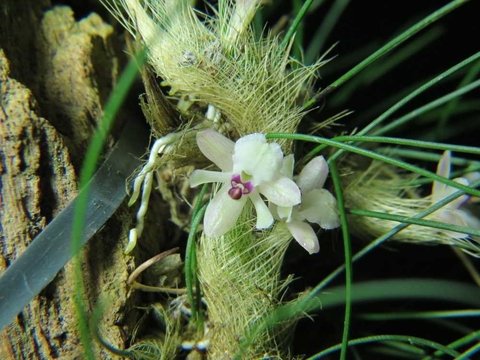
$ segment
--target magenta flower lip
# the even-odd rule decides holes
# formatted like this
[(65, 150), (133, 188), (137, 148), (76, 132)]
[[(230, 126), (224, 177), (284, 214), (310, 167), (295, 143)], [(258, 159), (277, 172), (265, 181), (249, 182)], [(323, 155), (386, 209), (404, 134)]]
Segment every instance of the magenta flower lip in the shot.
[(232, 199), (236, 200), (240, 199), (243, 195), (247, 195), (251, 193), (254, 189), (254, 187), (251, 181), (242, 181), (241, 176), (238, 174), (234, 174), (231, 178), (231, 187), (228, 191), (228, 193)]

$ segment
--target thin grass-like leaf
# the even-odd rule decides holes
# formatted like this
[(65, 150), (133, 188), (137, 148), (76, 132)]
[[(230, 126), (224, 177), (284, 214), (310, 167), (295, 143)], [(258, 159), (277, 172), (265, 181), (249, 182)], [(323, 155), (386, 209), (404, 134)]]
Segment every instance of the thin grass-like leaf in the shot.
[(350, 136), (338, 136), (331, 139), (335, 141), (346, 142), (362, 142), (385, 143), (406, 146), (439, 150), (445, 151), (446, 150), (477, 155), (480, 155), (480, 148), (476, 147), (443, 143), (423, 141), (418, 140), (393, 137), (371, 136), (367, 136), (354, 135)]
[(423, 319), (446, 318), (455, 318), (476, 317), (480, 317), (480, 310), (474, 309), (469, 309), (465, 310), (457, 310), (435, 311), (422, 311), (412, 312), (380, 313), (367, 313), (359, 315), (359, 317), (366, 320), (375, 321), (395, 320), (412, 319)]
[(472, 359), (472, 356), (476, 354), (480, 351), (480, 342), (479, 342), (464, 352), (462, 353), (457, 357), (456, 356), (456, 360), (468, 360)]
[[(371, 64), (394, 49), (417, 33), (465, 3), (469, 0), (456, 0), (449, 3), (423, 19), (396, 37), (383, 46), (332, 83), (327, 87), (328, 91), (339, 87), (362, 71)], [(304, 104), (304, 108), (309, 108), (318, 100), (314, 98)]]
[(348, 5), (351, 0), (336, 0), (330, 8), (328, 12), (322, 21), (321, 24), (315, 32), (313, 36), (305, 53), (305, 64), (313, 64), (321, 52), (325, 45), (326, 40), (337, 23), (342, 14)]
[(434, 27), (423, 34), (383, 60), (373, 68), (368, 67), (355, 78), (350, 81), (344, 86), (328, 101), (331, 106), (338, 106), (349, 101), (357, 90), (366, 84), (370, 84), (378, 80), (397, 67), (401, 65), (407, 60), (426, 48), (429, 45), (440, 38), (444, 32), (440, 27)]
[(337, 88), (356, 75), (372, 63), (391, 51), (426, 27), (437, 21), (449, 13), (467, 2), (469, 0), (456, 0), (449, 3), (423, 19), (396, 37), (375, 52), (341, 77), (332, 83), (329, 87)]
[(200, 307), (200, 287), (198, 282), (197, 273), (196, 246), (195, 240), (196, 238), (198, 226), (202, 220), (207, 206), (203, 204), (203, 199), (208, 187), (205, 183), (197, 197), (192, 214), (192, 219), (186, 247), (185, 260), (185, 280), (187, 292), (187, 296), (191, 305), (192, 317), (195, 321), (199, 321)]
[[(240, 344), (240, 349), (237, 356), (254, 341), (256, 334), (260, 333), (266, 329), (270, 328), (289, 320), (305, 314), (311, 308), (311, 304), (318, 304), (317, 296), (335, 279), (345, 270), (345, 265), (342, 265), (327, 276), (306, 295), (288, 304), (281, 306), (267, 318), (263, 319), (254, 325), (246, 335), (244, 340)], [(410, 225), (406, 223), (403, 223), (396, 226), (390, 231), (374, 240), (353, 256), (352, 263), (354, 263), (362, 258)], [(456, 191), (448, 196), (419, 213), (412, 218), (420, 219), (429, 215), (446, 205), (465, 193), (462, 191)], [(473, 187), (480, 185), (480, 180), (472, 184)], [(357, 295), (355, 290), (353, 294)]]
[[(438, 122), (436, 132), (438, 137), (443, 137), (443, 136), (448, 120), (456, 108), (458, 107), (460, 100), (459, 98), (455, 98), (447, 104), (441, 113), (441, 116)], [(474, 80), (480, 72), (480, 62), (478, 62), (472, 66), (459, 84), (458, 88), (461, 88), (466, 85), (474, 81)]]
[(363, 129), (359, 131), (358, 135), (364, 135), (368, 133), (383, 122), (395, 112), (412, 100), (446, 78), (476, 61), (480, 58), (480, 51), (455, 65), (451, 67), (445, 71), (439, 74), (430, 80), (424, 83), (416, 89), (410, 92), (404, 97), (394, 105), (392, 106), (379, 116)]
[[(356, 135), (364, 135), (369, 133), (381, 124), (395, 112), (412, 100), (432, 87), (441, 81), (474, 62), (480, 59), (480, 51), (471, 56), (441, 73), (408, 94), (375, 119), (365, 127), (359, 131)], [(306, 156), (307, 159), (313, 157), (321, 148), (320, 146), (313, 149)], [(332, 161), (336, 159), (344, 153), (342, 149), (335, 151), (337, 152), (331, 156)], [(451, 100), (450, 98), (443, 102), (447, 102)], [(432, 111), (432, 106), (427, 109)], [(384, 131), (381, 127), (378, 131)], [(384, 132), (378, 132), (377, 136)], [(403, 116), (399, 120), (404, 118)], [(415, 117), (412, 116), (411, 119)]]
[(456, 98), (461, 96), (480, 87), (480, 79), (475, 81), (426, 104), (425, 105), (410, 112), (397, 119), (393, 120), (383, 127), (377, 130), (372, 132), (372, 135), (382, 135), (401, 126), (427, 112), (442, 105), (451, 101)]
[(414, 224), (427, 227), (453, 231), (457, 232), (471, 235), (476, 236), (480, 236), (480, 230), (468, 227), (466, 227), (445, 223), (431, 220), (417, 219), (411, 218), (404, 216), (399, 215), (373, 211), (361, 209), (350, 209), (349, 212), (350, 214), (358, 216), (364, 216), (387, 220), (399, 222), (403, 223)]
[(380, 45), (376, 41), (372, 41), (366, 44), (365, 44), (359, 48), (345, 54), (342, 54), (335, 58), (335, 61), (331, 61), (323, 67), (321, 71), (322, 77), (326, 78), (331, 76), (336, 73), (343, 71), (344, 69), (352, 67), (377, 49)]
[[(353, 263), (359, 260), (389, 239), (410, 225), (411, 224), (403, 223), (396, 226), (387, 233), (379, 237), (366, 246), (351, 258)], [(412, 217), (412, 219), (421, 219), (435, 212), (460, 196), (464, 194), (463, 191), (457, 191), (434, 204), (423, 211)], [(341, 266), (326, 277), (309, 293), (308, 297), (313, 297), (318, 294), (339, 275), (344, 271), (344, 266)], [(480, 180), (472, 184), (472, 188), (480, 185)]]
[(330, 162), (330, 170), (334, 186), (338, 207), (342, 233), (344, 246), (345, 262), (345, 281), (346, 285), (345, 298), (345, 312), (340, 359), (345, 360), (347, 357), (348, 339), (349, 335), (351, 314), (351, 309), (353, 269), (352, 264), (352, 256), (350, 234), (345, 205), (341, 181), (335, 162)]
[(472, 116), (464, 117), (452, 123), (448, 126), (449, 130), (448, 133), (443, 132), (440, 137), (429, 129), (423, 130), (418, 133), (418, 138), (426, 141), (430, 141), (435, 140), (442, 141), (446, 140), (450, 138), (456, 138), (460, 136), (464, 136), (467, 134), (478, 131), (478, 114), (473, 114)]
[[(468, 186), (463, 185), (451, 180), (447, 179), (432, 172), (407, 163), (369, 150), (338, 142), (334, 140), (309, 135), (299, 134), (273, 133), (269, 133), (265, 135), (269, 139), (285, 139), (298, 140), (323, 144), (361, 155), (372, 159), (381, 161), (386, 163), (409, 171), (428, 178), (434, 180), (463, 191), (468, 194), (475, 196), (480, 197), (480, 191)], [(331, 157), (329, 161), (332, 161)]]
[(425, 356), (427, 352), (426, 350), (421, 348), (421, 347), (396, 341), (387, 341), (380, 344), (374, 344), (368, 349), (369, 353), (377, 354), (377, 357), (383, 358), (406, 359), (418, 360), (419, 356)]
[[(301, 61), (302, 57), (302, 53), (304, 38), (304, 23), (305, 22), (301, 21), (298, 26), (295, 34), (293, 47), (292, 51), (293, 53), (293, 57), (298, 60)], [(303, 0), (294, 0), (292, 1), (294, 13), (295, 15), (299, 13), (303, 4)]]
[[(468, 344), (472, 342), (477, 341), (480, 339), (480, 330), (469, 333), (468, 335), (462, 337), (447, 345), (449, 348), (453, 349), (457, 349)], [(441, 352), (438, 352), (438, 351), (433, 354), (434, 358), (435, 358), (441, 355)], [(422, 360), (430, 360), (432, 359), (431, 355), (426, 357), (422, 358)]]
[[(480, 111), (480, 105), (475, 98), (468, 98), (462, 99), (458, 98), (452, 101), (455, 103), (455, 107), (450, 111), (449, 109), (449, 117), (455, 116), (459, 116), (463, 117), (473, 113), (476, 114)], [(423, 116), (422, 117), (419, 122), (423, 125), (429, 124), (436, 123), (440, 117), (444, 116), (444, 112), (448, 111), (444, 108), (451, 106), (449, 105), (453, 103), (448, 103), (443, 109), (441, 108), (433, 110)], [(454, 124), (449, 123), (449, 127)], [(439, 137), (444, 137), (443, 135)]]
[(326, 0), (314, 0), (312, 5), (309, 7), (308, 14), (313, 13), (319, 8), (322, 6), (325, 1)]
[[(420, 346), (437, 350), (445, 354), (451, 355), (457, 359), (459, 353), (439, 343), (426, 339), (412, 336), (394, 335), (374, 335), (349, 341), (349, 346), (363, 345), (365, 344), (389, 341), (400, 341), (404, 342), (408, 344), (414, 344)], [(323, 358), (340, 350), (342, 345), (335, 345), (312, 356), (305, 360), (315, 360)]]
[[(373, 280), (354, 283), (352, 291), (352, 302), (355, 304), (376, 301), (427, 300), (435, 300), (452, 302), (475, 307), (480, 307), (480, 290), (477, 286), (455, 281), (433, 279), (413, 278), (408, 279), (399, 279)], [(334, 307), (343, 306), (345, 301), (345, 286), (338, 286), (326, 289), (324, 293), (317, 295), (316, 300), (311, 302), (308, 310), (311, 311), (323, 310)]]
[(299, 9), (286, 34), (282, 41), (281, 46), (282, 47), (286, 48), (300, 25), (302, 24), (303, 20), (307, 13), (314, 0), (306, 0), (301, 8)]
[[(430, 161), (428, 162), (438, 163), (442, 155), (443, 154), (429, 152), (420, 150), (405, 149), (401, 148), (393, 147), (381, 147), (375, 149), (379, 152), (391, 155), (395, 155), (402, 158), (409, 158), (424, 161)], [(474, 169), (475, 166), (480, 165), (480, 162), (464, 158), (457, 156), (451, 158), (451, 164), (459, 166), (465, 166), (469, 167), (464, 172), (476, 171)]]
[(145, 62), (145, 52), (142, 51), (133, 59), (128, 64), (121, 76), (115, 89), (112, 93), (105, 107), (104, 114), (100, 122), (98, 128), (95, 132), (87, 150), (80, 174), (80, 188), (85, 190), (78, 195), (72, 229), (71, 244), (73, 256), (75, 287), (74, 301), (76, 310), (80, 338), (84, 351), (85, 358), (89, 360), (95, 360), (94, 349), (87, 318), (87, 312), (84, 300), (85, 289), (83, 282), (83, 275), (80, 250), (81, 246), (81, 240), (84, 234), (85, 220), (87, 205), (89, 184), (88, 182), (95, 170), (100, 155), (108, 134), (114, 122), (116, 115), (123, 103), (131, 86), (137, 75), (139, 66)]

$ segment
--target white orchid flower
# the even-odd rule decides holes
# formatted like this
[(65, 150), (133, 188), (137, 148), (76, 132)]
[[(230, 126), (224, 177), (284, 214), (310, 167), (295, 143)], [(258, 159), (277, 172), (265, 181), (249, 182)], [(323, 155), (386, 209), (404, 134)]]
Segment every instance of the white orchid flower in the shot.
[[(296, 182), (300, 189), (302, 196), (302, 200), (299, 205), (292, 207), (277, 207), (276, 212), (279, 218), (285, 221), (290, 232), (297, 242), (306, 250), (311, 254), (315, 253), (319, 251), (319, 244), (317, 236), (314, 230), (307, 222), (318, 224), (321, 228), (327, 230), (336, 228), (340, 225), (336, 200), (332, 194), (323, 187), (329, 172), (328, 165), (323, 156), (318, 156), (313, 159), (307, 164), (296, 178)], [(282, 168), (282, 173), (291, 179), (293, 176), (293, 171), (294, 161), (293, 156), (286, 156)]]
[(190, 177), (190, 186), (194, 187), (206, 183), (223, 183), (220, 189), (214, 196), (207, 207), (204, 219), (204, 233), (208, 236), (220, 236), (224, 234), (234, 226), (247, 200), (251, 200), (255, 208), (257, 217), (256, 228), (265, 229), (271, 226), (274, 220), (269, 209), (260, 195), (264, 196), (273, 204), (283, 207), (291, 207), (300, 203), (301, 197), (300, 190), (295, 182), (280, 172), (283, 160), (283, 153), (278, 143), (267, 143), (264, 134), (253, 134), (242, 137), (235, 143), (214, 130), (207, 130), (197, 133), (197, 143), (202, 153), (210, 160), (221, 169), (221, 172), (205, 170), (195, 170)]
[[(470, 197), (464, 194), (460, 196), (432, 214), (432, 216), (441, 221), (448, 224), (456, 225), (480, 229), (480, 220), (474, 216), (467, 210), (461, 207), (468, 201)], [(431, 197), (432, 205), (457, 191), (457, 189), (434, 180), (433, 184)], [(439, 161), (436, 174), (446, 178), (450, 178), (451, 162), (451, 151), (445, 151)], [(456, 182), (468, 186), (471, 182), (465, 177), (452, 179)], [(464, 238), (468, 236), (468, 234), (453, 232), (456, 238)], [(472, 178), (478, 175), (477, 173), (472, 174)]]

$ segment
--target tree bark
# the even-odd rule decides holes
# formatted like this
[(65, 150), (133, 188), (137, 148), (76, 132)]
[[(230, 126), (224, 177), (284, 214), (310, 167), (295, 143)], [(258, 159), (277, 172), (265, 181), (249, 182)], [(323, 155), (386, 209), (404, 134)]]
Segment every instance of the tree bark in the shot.
[[(79, 21), (75, 20), (72, 10), (67, 7), (56, 7), (49, 10), (49, 0), (5, 0), (0, 6), (0, 236), (0, 271), (4, 270), (20, 255), (33, 239), (68, 203), (77, 194), (77, 174), (87, 145), (102, 112), (102, 107), (113, 87), (118, 73), (118, 59), (112, 27), (104, 23), (98, 15), (93, 14)], [(72, 297), (73, 291), (72, 268), (68, 264), (50, 285), (25, 308), (9, 327), (0, 332), (0, 359), (81, 359), (82, 355)], [(139, 316), (132, 308), (136, 298), (127, 287), (126, 280), (135, 265), (132, 259), (122, 254), (133, 217), (130, 210), (123, 206), (86, 248), (83, 266), (89, 306), (101, 295), (108, 303), (100, 326), (103, 337), (113, 345), (122, 348), (126, 345), (127, 336)], [(108, 359), (113, 357), (103, 350), (97, 349), (100, 358)]]

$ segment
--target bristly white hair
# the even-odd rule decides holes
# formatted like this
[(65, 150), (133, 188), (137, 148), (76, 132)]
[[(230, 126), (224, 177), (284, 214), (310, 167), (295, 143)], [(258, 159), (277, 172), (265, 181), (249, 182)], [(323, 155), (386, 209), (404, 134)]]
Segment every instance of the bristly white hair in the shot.
[(146, 46), (148, 50), (149, 62), (163, 81), (162, 85), (170, 86), (170, 94), (182, 98), (189, 98), (206, 107), (210, 105), (216, 108), (238, 136), (254, 132), (294, 132), (304, 114), (302, 104), (319, 67), (324, 63), (320, 60), (312, 66), (304, 66), (289, 57), (289, 47), (281, 47), (277, 37), (267, 34), (261, 39), (256, 39), (249, 25), (260, 4), (260, 0), (220, 0), (213, 16), (201, 15), (190, 5), (190, 1), (146, 0), (102, 0), (135, 38)]

